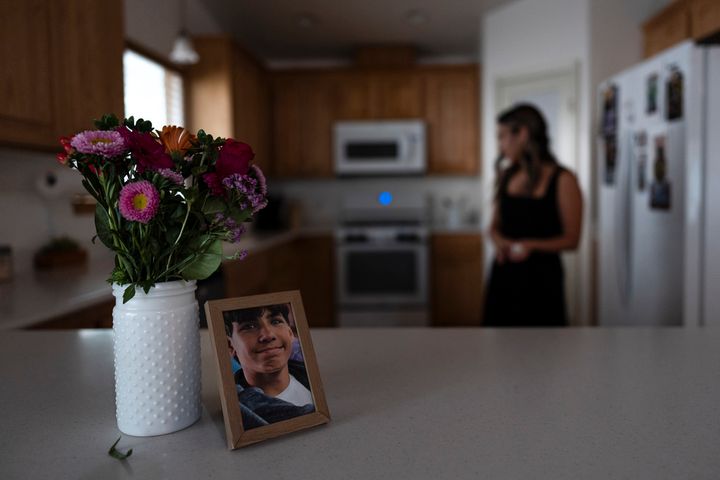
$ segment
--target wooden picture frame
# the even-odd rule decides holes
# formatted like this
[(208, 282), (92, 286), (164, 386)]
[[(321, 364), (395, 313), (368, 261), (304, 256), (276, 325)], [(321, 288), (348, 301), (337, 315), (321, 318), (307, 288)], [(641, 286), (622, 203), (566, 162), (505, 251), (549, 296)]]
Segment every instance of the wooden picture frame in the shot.
[[(300, 292), (296, 290), (274, 293), (216, 300), (205, 302), (205, 310), (219, 377), (219, 389), (228, 445), (229, 449), (235, 449), (292, 432), (330, 422), (330, 415), (302, 302)], [(226, 312), (238, 319), (236, 312), (246, 311), (257, 312), (249, 309), (282, 307), (287, 305), (289, 314), (286, 320), (293, 331), (293, 341), (298, 340), (314, 406), (314, 411), (263, 425), (245, 429), (242, 421), (251, 422), (255, 412), (248, 413), (248, 406), (244, 402), (241, 409), (241, 395), (245, 388), (236, 386), (236, 377), (233, 371), (233, 359), (231, 342), (226, 332), (225, 322)], [(233, 329), (240, 329), (240, 323), (231, 323)], [(233, 330), (233, 341), (240, 333)], [(252, 386), (245, 385), (249, 394)], [(244, 419), (242, 411), (246, 412)]]

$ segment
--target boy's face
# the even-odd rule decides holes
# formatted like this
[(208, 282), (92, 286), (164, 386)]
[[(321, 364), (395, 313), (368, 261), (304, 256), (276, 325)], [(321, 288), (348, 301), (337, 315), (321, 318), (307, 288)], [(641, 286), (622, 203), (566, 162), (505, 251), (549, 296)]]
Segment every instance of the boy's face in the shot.
[(292, 351), (293, 333), (286, 319), (279, 313), (272, 317), (269, 310), (265, 309), (259, 318), (241, 323), (233, 323), (232, 336), (228, 337), (232, 354), (236, 356), (244, 369), (258, 373), (266, 374), (276, 372), (286, 367)]

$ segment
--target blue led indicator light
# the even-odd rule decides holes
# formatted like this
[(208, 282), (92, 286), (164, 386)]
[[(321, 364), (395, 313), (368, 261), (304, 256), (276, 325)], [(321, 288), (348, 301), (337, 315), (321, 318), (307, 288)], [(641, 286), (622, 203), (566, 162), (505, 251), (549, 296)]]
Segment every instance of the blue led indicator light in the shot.
[(386, 206), (390, 204), (391, 204), (393, 198), (391, 193), (386, 191), (379, 193), (378, 200), (380, 204)]

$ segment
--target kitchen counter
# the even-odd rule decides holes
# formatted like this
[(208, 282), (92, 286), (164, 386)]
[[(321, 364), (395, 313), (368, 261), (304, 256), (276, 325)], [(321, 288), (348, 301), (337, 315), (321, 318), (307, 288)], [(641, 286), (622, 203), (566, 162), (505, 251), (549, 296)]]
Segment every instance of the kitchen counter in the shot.
[[(45, 271), (26, 270), (16, 273), (12, 281), (7, 283), (0, 283), (0, 330), (5, 329), (22, 328), (112, 299), (111, 289), (106, 280), (114, 267), (114, 256), (108, 251), (82, 266), (62, 268)], [(251, 254), (294, 239), (300, 236), (331, 232), (330, 227), (316, 226), (280, 232), (264, 233), (249, 232), (238, 244), (224, 244), (224, 254), (230, 255), (239, 250), (248, 250)]]
[(3, 332), (0, 336), (0, 373), (4, 386), (0, 401), (2, 439), (0, 443), (0, 475), (3, 479), (114, 478), (386, 479), (477, 478), (586, 479), (629, 478), (676, 479), (680, 478), (715, 479), (720, 471), (720, 417), (717, 406), (720, 393), (720, 329), (615, 329), (383, 329), (312, 330), (312, 334), (333, 421), (329, 424), (235, 451), (227, 451), (216, 377), (206, 331), (202, 338), (203, 416), (195, 425), (174, 434), (148, 438), (122, 437), (119, 449), (133, 448), (133, 454), (125, 463), (109, 457), (106, 451), (119, 435), (114, 418), (112, 331), (48, 332)]

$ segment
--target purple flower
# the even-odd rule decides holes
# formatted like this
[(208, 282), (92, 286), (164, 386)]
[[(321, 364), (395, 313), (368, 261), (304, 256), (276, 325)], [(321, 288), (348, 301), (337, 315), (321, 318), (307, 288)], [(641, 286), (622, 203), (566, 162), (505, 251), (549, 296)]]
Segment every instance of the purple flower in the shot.
[(145, 180), (126, 184), (120, 192), (119, 199), (119, 207), (121, 215), (126, 219), (130, 221), (135, 221), (146, 224), (156, 215), (158, 209), (160, 196), (158, 191), (153, 184)]
[[(241, 200), (240, 205), (241, 209), (251, 208), (253, 213), (255, 213), (263, 208), (267, 205), (267, 200), (263, 192), (264, 188), (259, 179), (254, 178), (249, 175), (232, 174), (221, 182), (228, 189), (236, 190), (243, 196), (245, 201)], [(264, 175), (262, 179), (264, 182)]]
[(126, 151), (126, 144), (121, 134), (116, 131), (93, 130), (95, 131), (84, 131), (74, 136), (70, 142), (71, 146), (81, 153), (99, 155), (108, 158), (118, 156), (122, 154)]
[(266, 179), (263, 172), (257, 165), (253, 164), (250, 168), (250, 173), (254, 175), (258, 182), (259, 191), (263, 196), (267, 196), (267, 184)]
[(162, 176), (179, 185), (184, 185), (184, 180), (183, 176), (179, 173), (172, 170), (168, 168), (163, 168), (157, 171)]

